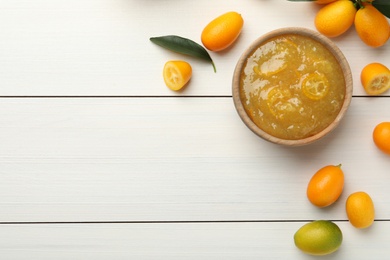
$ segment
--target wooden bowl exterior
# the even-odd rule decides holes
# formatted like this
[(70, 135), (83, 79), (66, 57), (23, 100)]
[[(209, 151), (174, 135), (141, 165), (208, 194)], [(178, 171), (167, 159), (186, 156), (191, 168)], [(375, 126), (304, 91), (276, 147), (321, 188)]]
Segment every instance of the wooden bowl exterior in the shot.
[[(241, 56), (235, 68), (232, 83), (232, 94), (235, 107), (241, 119), (248, 128), (257, 135), (262, 138), (273, 143), (289, 146), (299, 146), (309, 144), (325, 136), (338, 126), (339, 123), (344, 116), (350, 104), (352, 98), (353, 86), (352, 74), (348, 63), (345, 57), (339, 48), (330, 39), (315, 31), (309, 29), (298, 27), (286, 27), (288, 28), (283, 28), (272, 31), (260, 37), (251, 44), (244, 52)], [(245, 65), (248, 58), (255, 49), (264, 42), (274, 37), (287, 34), (295, 34), (309, 37), (319, 42), (331, 52), (339, 63), (342, 69), (346, 86), (346, 91), (343, 104), (339, 113), (333, 122), (323, 130), (315, 135), (303, 139), (295, 140), (283, 139), (272, 136), (261, 129), (253, 122), (247, 114), (242, 104), (240, 94), (240, 78), (242, 70)]]

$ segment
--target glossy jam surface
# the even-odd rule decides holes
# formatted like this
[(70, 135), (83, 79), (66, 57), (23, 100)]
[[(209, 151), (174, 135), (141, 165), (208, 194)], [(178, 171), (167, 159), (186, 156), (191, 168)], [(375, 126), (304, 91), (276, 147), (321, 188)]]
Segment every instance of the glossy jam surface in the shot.
[(325, 129), (337, 116), (342, 106), (346, 90), (345, 81), (341, 67), (331, 52), (320, 43), (308, 37), (294, 34), (278, 36), (267, 41), (259, 46), (248, 58), (241, 73), (240, 90), (240, 97), (247, 114), (258, 127), (273, 136), (289, 140), (302, 139), (313, 135)]

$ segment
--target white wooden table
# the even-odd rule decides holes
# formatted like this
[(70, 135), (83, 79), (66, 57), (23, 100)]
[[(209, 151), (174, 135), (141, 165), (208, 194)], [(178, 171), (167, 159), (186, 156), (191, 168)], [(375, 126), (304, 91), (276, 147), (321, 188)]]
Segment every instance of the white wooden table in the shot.
[[(390, 158), (377, 150), (370, 136), (376, 123), (390, 120), (390, 92), (380, 97), (366, 97), (359, 80), (360, 71), (366, 64), (376, 61), (390, 66), (390, 44), (378, 49), (367, 48), (358, 38), (354, 29), (334, 40), (350, 62), (354, 81), (354, 96), (346, 117), (337, 129), (324, 139), (311, 145), (297, 148), (286, 148), (265, 142), (250, 132), (240, 120), (234, 108), (231, 95), (231, 78), (238, 57), (251, 42), (264, 33), (281, 27), (300, 26), (314, 29), (313, 19), (319, 6), (308, 3), (292, 3), (285, 0), (228, 0), (220, 1), (198, 0), (0, 0), (0, 259), (195, 259), (314, 259), (295, 248), (293, 238), (295, 231), (306, 222), (317, 219), (335, 220), (344, 233), (344, 243), (338, 252), (321, 259), (387, 259), (390, 255), (390, 171)], [(233, 47), (223, 53), (210, 53), (217, 67), (217, 74), (207, 62), (167, 51), (151, 43), (148, 37), (175, 34), (200, 42), (202, 28), (216, 16), (231, 10), (241, 13), (245, 21), (241, 36)], [(317, 209), (308, 202), (305, 193), (309, 178), (322, 166), (341, 163), (346, 176), (346, 185), (339, 202), (327, 209)], [(376, 207), (376, 222), (367, 230), (356, 230), (347, 221), (344, 204), (347, 195), (358, 190), (364, 190), (372, 196)], [(179, 93), (170, 91), (163, 83), (162, 68), (165, 62), (172, 59), (185, 59), (193, 66), (193, 78), (185, 90)]]

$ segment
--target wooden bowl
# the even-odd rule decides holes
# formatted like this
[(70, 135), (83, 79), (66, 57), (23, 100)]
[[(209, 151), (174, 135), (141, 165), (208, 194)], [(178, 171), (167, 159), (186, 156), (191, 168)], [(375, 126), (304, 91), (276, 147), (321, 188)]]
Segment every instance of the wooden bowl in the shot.
[[(337, 127), (339, 123), (344, 116), (351, 102), (353, 86), (351, 70), (346, 59), (340, 50), (331, 40), (317, 32), (309, 29), (296, 27), (289, 27), (275, 30), (265, 34), (253, 42), (244, 52), (239, 59), (234, 72), (232, 84), (232, 91), (234, 104), (237, 111), (242, 120), (251, 131), (260, 137), (270, 142), (282, 145), (291, 146), (299, 146), (309, 144), (324, 137)], [(313, 135), (304, 137), (300, 139), (285, 139), (271, 135), (263, 130), (257, 125), (256, 125), (248, 115), (243, 105), (241, 96), (240, 95), (241, 75), (249, 57), (260, 45), (274, 37), (288, 34), (299, 35), (308, 37), (322, 44), (335, 57), (341, 68), (345, 83), (345, 94), (339, 112), (333, 121), (325, 128), (321, 131)]]

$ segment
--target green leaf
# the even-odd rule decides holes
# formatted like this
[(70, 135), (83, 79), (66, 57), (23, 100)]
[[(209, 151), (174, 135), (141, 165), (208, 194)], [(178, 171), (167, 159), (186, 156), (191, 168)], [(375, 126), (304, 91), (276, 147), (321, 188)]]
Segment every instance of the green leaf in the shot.
[(211, 63), (216, 73), (216, 68), (214, 63), (208, 52), (202, 46), (195, 42), (189, 39), (174, 35), (166, 35), (168, 36), (152, 37), (151, 36), (150, 41), (160, 46), (175, 52), (195, 57), (211, 62)]
[(372, 2), (372, 5), (375, 7), (383, 14), (387, 17), (390, 18), (390, 1), (388, 0), (376, 0)]

